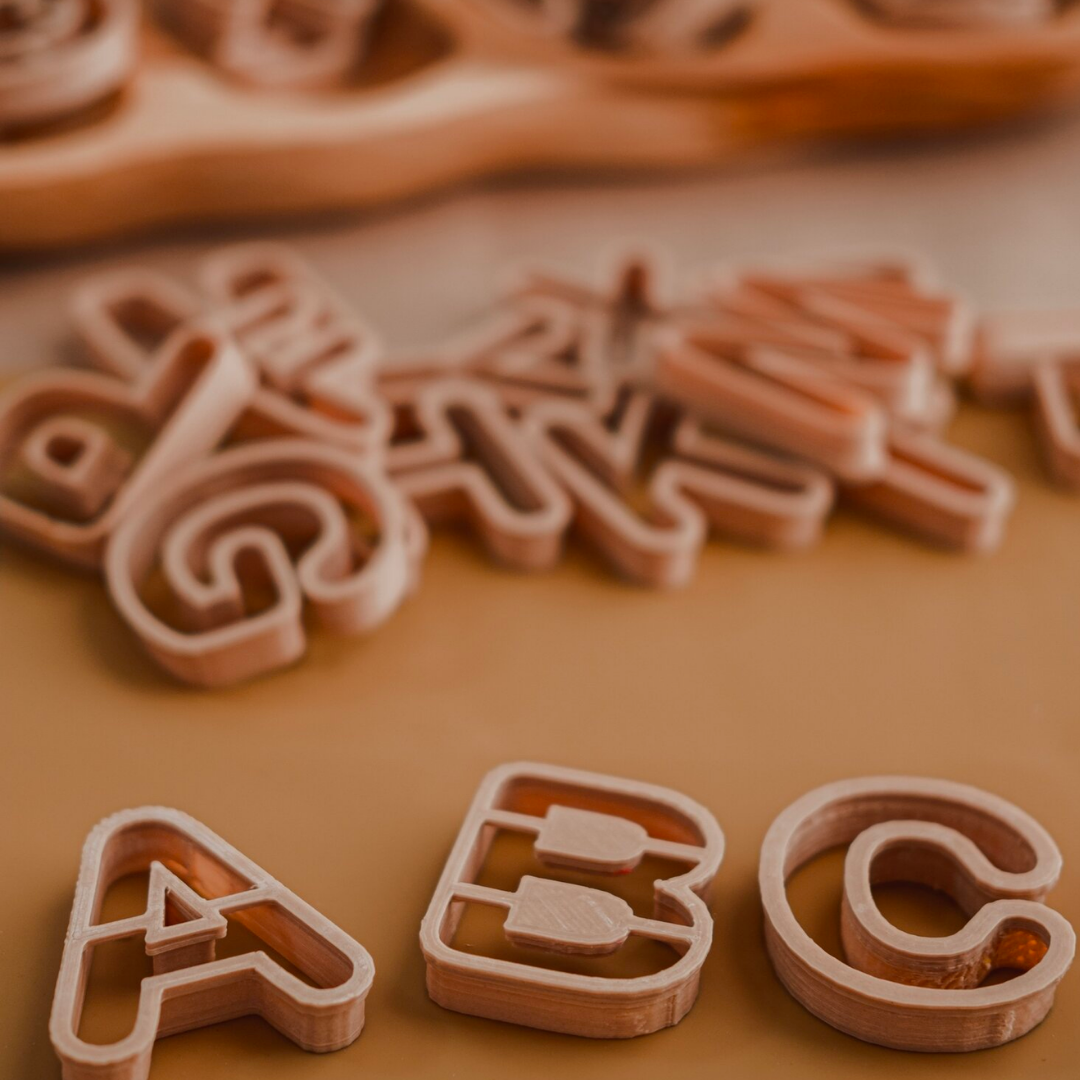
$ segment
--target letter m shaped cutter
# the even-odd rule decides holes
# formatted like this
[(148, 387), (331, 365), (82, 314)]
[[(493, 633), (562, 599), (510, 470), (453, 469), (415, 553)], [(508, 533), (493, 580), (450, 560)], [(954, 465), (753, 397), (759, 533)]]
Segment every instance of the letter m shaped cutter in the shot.
[[(713, 939), (708, 897), (723, 855), (724, 837), (713, 816), (696, 802), (669, 789), (565, 768), (527, 763), (499, 766), (483, 780), (456, 841), (420, 930), (430, 996), (436, 1003), (451, 1010), (548, 1030), (596, 1038), (625, 1038), (646, 1034), (680, 1022), (696, 1000), (700, 971)], [(544, 869), (596, 876), (598, 887), (524, 874), (513, 893), (479, 883), (491, 845), (500, 829), (533, 836), (533, 854)], [(584, 972), (582, 959), (616, 954), (633, 935), (670, 945), (676, 961), (659, 972), (622, 978)], [(503, 933), (520, 960), (466, 953), (455, 946), (454, 938), (467, 904), (505, 909)], [(625, 900), (604, 888), (605, 879), (634, 871), (647, 855), (679, 864), (671, 876), (655, 881), (652, 917), (641, 917)], [(551, 958), (566, 957), (565, 971), (551, 964)], [(530, 952), (543, 966), (530, 964)]]

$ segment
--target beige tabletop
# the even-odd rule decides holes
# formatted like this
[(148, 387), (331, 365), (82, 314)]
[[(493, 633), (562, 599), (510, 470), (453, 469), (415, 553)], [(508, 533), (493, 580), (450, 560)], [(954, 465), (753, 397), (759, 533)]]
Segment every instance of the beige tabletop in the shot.
[[(577, 548), (557, 572), (528, 578), (489, 567), (466, 537), (439, 536), (426, 566), (424, 588), (378, 633), (364, 642), (314, 634), (307, 659), (294, 670), (224, 693), (187, 692), (166, 681), (137, 650), (97, 583), (0, 546), (0, 639), (3, 733), (0, 797), (6, 823), (0, 915), (0, 1077), (27, 1080), (59, 1076), (45, 1030), (82, 840), (95, 821), (117, 809), (151, 803), (177, 806), (201, 819), (366, 945), (378, 966), (365, 1033), (352, 1048), (328, 1057), (307, 1056), (254, 1018), (164, 1040), (155, 1049), (151, 1080), (482, 1078), (831, 1077), (1070, 1078), (1080, 1062), (1080, 973), (1066, 979), (1049, 1020), (1031, 1035), (1002, 1049), (948, 1060), (877, 1049), (836, 1033), (807, 1014), (777, 984), (764, 953), (755, 883), (757, 851), (770, 820), (797, 796), (826, 780), (884, 772), (941, 776), (976, 784), (1019, 803), (1055, 834), (1067, 864), (1053, 906), (1080, 922), (1080, 501), (1045, 482), (1024, 416), (963, 409), (953, 438), (1009, 467), (1019, 480), (1019, 506), (1001, 552), (970, 560), (929, 551), (849, 513), (838, 514), (818, 550), (787, 558), (711, 543), (692, 588), (666, 595), (619, 585)], [(370, 217), (271, 231), (294, 240), (398, 345), (430, 340), (481, 309), (501, 268), (518, 259), (547, 258), (588, 269), (601, 249), (628, 235), (667, 245), (684, 273), (714, 261), (853, 248), (917, 250), (983, 305), (1070, 304), (1080, 291), (1080, 118), (983, 138), (746, 165), (695, 177), (517, 183), (445, 196)], [(715, 906), (716, 938), (696, 1007), (677, 1029), (635, 1041), (603, 1044), (449, 1014), (428, 1002), (416, 931), (474, 787), (488, 767), (515, 758), (555, 762), (673, 786), (712, 808), (729, 838)], [(50, 362), (70, 351), (63, 311), (68, 289), (87, 268), (133, 260), (186, 273), (217, 233), (0, 270), (0, 366), (7, 371)], [(122, 1035), (136, 999), (141, 958), (124, 953), (95, 970), (88, 1021), (99, 1039)], [(840, 860), (830, 855), (795, 880), (791, 895), (809, 930), (835, 950)], [(940, 933), (956, 928), (957, 912), (918, 889), (887, 888), (880, 902), (902, 927)]]

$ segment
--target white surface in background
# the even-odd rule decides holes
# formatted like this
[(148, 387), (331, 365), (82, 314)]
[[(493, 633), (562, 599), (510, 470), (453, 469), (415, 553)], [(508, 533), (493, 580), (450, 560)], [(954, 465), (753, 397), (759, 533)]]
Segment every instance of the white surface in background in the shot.
[(42, 365), (72, 356), (66, 322), (66, 298), (79, 276), (98, 268), (136, 262), (188, 275), (200, 255), (214, 243), (251, 237), (277, 237), (296, 244), (381, 331), (391, 346), (418, 345), (465, 323), (489, 304), (503, 268), (518, 261), (552, 261), (590, 271), (604, 251), (629, 237), (669, 247), (680, 275), (722, 260), (760, 261), (838, 249), (917, 251), (934, 262), (944, 281), (987, 307), (1080, 306), (1080, 116), (1074, 116), (982, 137), (957, 137), (926, 144), (850, 150), (791, 161), (743, 163), (703, 174), (597, 180), (522, 181), (463, 190), (364, 217), (343, 217), (297, 226), (190, 234), (36, 261), (0, 264), (0, 371)]

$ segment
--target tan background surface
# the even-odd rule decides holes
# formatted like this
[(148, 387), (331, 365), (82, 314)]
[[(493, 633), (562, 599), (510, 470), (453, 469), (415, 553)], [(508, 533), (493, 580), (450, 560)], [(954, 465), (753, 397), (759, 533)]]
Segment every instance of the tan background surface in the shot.
[[(790, 1000), (774, 979), (761, 944), (754, 878), (758, 846), (772, 817), (804, 791), (833, 778), (891, 771), (943, 776), (981, 785), (1019, 803), (1055, 833), (1067, 861), (1054, 906), (1080, 923), (1079, 684), (1080, 502), (1045, 484), (1024, 418), (965, 410), (955, 439), (1009, 466), (1020, 480), (1020, 505), (1003, 551), (974, 562), (927, 551), (857, 518), (838, 515), (819, 550), (787, 559), (712, 544), (691, 590), (662, 596), (614, 583), (577, 550), (557, 573), (527, 579), (490, 568), (466, 539), (437, 539), (421, 592), (376, 636), (362, 643), (315, 635), (307, 661), (293, 671), (229, 693), (195, 693), (168, 684), (137, 651), (96, 583), (0, 547), (1, 803), (5, 825), (0, 911), (0, 1077), (24, 1080), (58, 1077), (45, 1029), (81, 845), (88, 828), (112, 810), (152, 802), (176, 805), (198, 816), (367, 945), (378, 967), (364, 1035), (351, 1049), (328, 1057), (307, 1056), (255, 1019), (161, 1041), (151, 1080), (334, 1080), (348, 1076), (449, 1078), (842, 1077), (1075, 1077), (1080, 1059), (1080, 974), (1067, 978), (1049, 1021), (1025, 1040), (999, 1050), (948, 1060), (876, 1049), (831, 1031)], [(1075, 119), (989, 139), (617, 185), (523, 184), (433, 200), (361, 222), (312, 225), (292, 237), (398, 343), (434, 336), (482, 304), (492, 276), (507, 259), (542, 255), (588, 266), (598, 245), (627, 232), (668, 243), (686, 270), (705, 261), (854, 244), (922, 250), (984, 304), (1075, 303), (1080, 279), (1080, 123)], [(697, 1006), (679, 1028), (634, 1042), (603, 1045), (444, 1013), (426, 999), (416, 931), (475, 784), (487, 767), (517, 757), (552, 761), (675, 786), (711, 807), (729, 837), (716, 911), (716, 939)], [(93, 264), (131, 259), (185, 270), (211, 238), (200, 237), (0, 272), (0, 367), (49, 362), (64, 349), (63, 300), (73, 280)], [(798, 908), (823, 941), (835, 935), (839, 861), (832, 858), (796, 884)], [(908, 928), (949, 929), (951, 913), (917, 891), (892, 890), (883, 903)], [(128, 997), (103, 992), (99, 1011), (112, 1024), (122, 1020)]]

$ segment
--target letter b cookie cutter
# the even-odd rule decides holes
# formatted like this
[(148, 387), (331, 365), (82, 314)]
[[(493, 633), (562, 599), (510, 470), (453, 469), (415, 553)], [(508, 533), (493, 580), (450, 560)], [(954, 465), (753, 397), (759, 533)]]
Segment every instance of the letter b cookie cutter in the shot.
[[(679, 1023), (696, 1000), (700, 970), (711, 945), (712, 923), (707, 899), (723, 855), (724, 837), (713, 816), (704, 807), (669, 789), (558, 767), (523, 763), (500, 766), (484, 778), (456, 841), (421, 927), (420, 941), (427, 965), (427, 992), (436, 1003), (452, 1010), (532, 1027), (596, 1038), (629, 1038)], [(632, 934), (668, 943), (679, 956), (675, 963), (659, 972), (630, 978), (608, 978), (462, 952), (453, 944), (466, 902), (505, 909), (504, 935), (511, 944), (570, 958), (614, 954)], [(598, 888), (530, 875), (522, 876), (514, 893), (476, 883), (498, 829), (534, 836), (533, 852), (543, 866), (595, 874)], [(653, 917), (639, 917), (622, 898), (600, 888), (605, 877), (631, 872), (647, 854), (672, 859), (689, 868), (655, 883)]]

